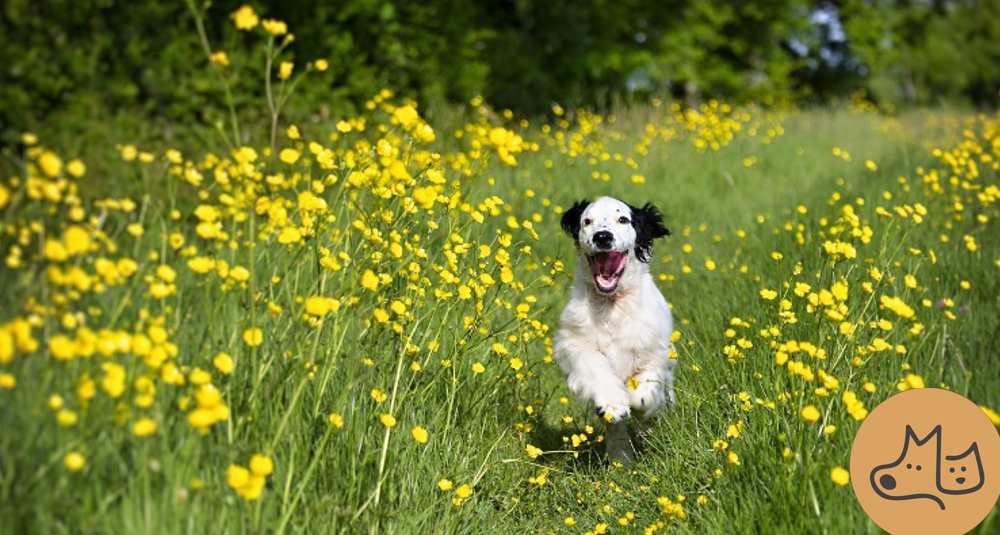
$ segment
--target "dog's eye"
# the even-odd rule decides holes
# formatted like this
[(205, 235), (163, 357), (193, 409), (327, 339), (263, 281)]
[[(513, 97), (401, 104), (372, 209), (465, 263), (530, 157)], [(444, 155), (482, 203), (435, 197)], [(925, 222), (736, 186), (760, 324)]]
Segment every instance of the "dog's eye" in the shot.
[(628, 218), (624, 216), (623, 216), (619, 218), (618, 221), (621, 224), (629, 224), (630, 222)]
[(583, 224), (584, 226), (588, 226), (592, 224), (592, 220), (588, 218), (583, 220)]

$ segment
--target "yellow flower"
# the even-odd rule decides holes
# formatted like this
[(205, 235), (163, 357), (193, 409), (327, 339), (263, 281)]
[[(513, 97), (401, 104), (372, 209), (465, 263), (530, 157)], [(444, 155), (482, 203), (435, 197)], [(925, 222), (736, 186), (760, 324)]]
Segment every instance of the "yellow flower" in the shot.
[(408, 129), (419, 121), (419, 115), (414, 105), (407, 105), (401, 106), (393, 112), (394, 119), (402, 126), (406, 129)]
[(385, 427), (390, 428), (394, 427), (397, 423), (395, 417), (390, 414), (385, 413), (380, 416), (380, 421)]
[(141, 223), (135, 222), (137, 223), (132, 223), (126, 226), (126, 231), (130, 234), (136, 237), (142, 236), (144, 233), (144, 229)]
[(447, 492), (453, 488), (453, 484), (452, 481), (446, 478), (441, 478), (437, 483), (438, 488), (443, 492)]
[(740, 466), (741, 462), (738, 455), (734, 451), (730, 451), (727, 457), (727, 464), (734, 466)]
[(742, 420), (736, 424), (730, 424), (727, 428), (726, 434), (727, 438), (738, 438), (741, 434), (741, 429), (743, 425)]
[(151, 435), (156, 432), (157, 427), (156, 423), (150, 418), (144, 417), (133, 423), (133, 434), (138, 437), (146, 437)]
[(279, 65), (278, 79), (286, 80), (291, 77), (294, 67), (294, 63), (285, 61)]
[(910, 373), (898, 384), (898, 389), (902, 391), (912, 389), (916, 389), (925, 388), (925, 384), (923, 379), (918, 375)]
[(473, 492), (473, 488), (467, 484), (463, 484), (458, 487), (455, 491), (456, 496), (461, 499), (466, 499), (471, 496)]
[(274, 36), (280, 36), (287, 33), (287, 26), (285, 22), (271, 19), (264, 19), (261, 24), (266, 32)]
[(778, 294), (776, 291), (768, 289), (762, 289), (759, 293), (762, 298), (766, 300), (772, 300), (776, 298)]
[(247, 485), (250, 479), (250, 474), (249, 470), (241, 466), (233, 464), (228, 467), (226, 472), (227, 482), (232, 488), (236, 489), (241, 488)]
[(429, 434), (427, 430), (420, 426), (416, 426), (411, 430), (411, 434), (414, 440), (421, 444), (426, 444), (429, 438)]
[(250, 5), (244, 5), (231, 14), (231, 16), (237, 29), (245, 31), (253, 30), (259, 23), (259, 17)]
[(279, 159), (284, 163), (290, 165), (294, 164), (298, 160), (300, 156), (300, 152), (294, 149), (290, 148), (285, 148), (280, 151), (279, 155)]
[(510, 366), (513, 370), (518, 371), (523, 367), (523, 363), (520, 358), (515, 357), (510, 360)]
[(82, 470), (85, 467), (86, 461), (83, 455), (77, 452), (69, 452), (64, 458), (64, 464), (68, 470), (75, 472)]
[(572, 527), (576, 525), (576, 520), (572, 517), (566, 517), (564, 520), (564, 524), (568, 527)]
[(17, 383), (16, 377), (14, 375), (7, 373), (0, 373), (0, 389), (8, 390), (12, 390), (16, 387)]
[(268, 456), (260, 454), (256, 454), (251, 457), (249, 465), (250, 471), (254, 474), (262, 476), (269, 476), (273, 471), (274, 467), (273, 462)]
[(377, 403), (382, 403), (388, 399), (387, 394), (383, 392), (379, 389), (376, 388), (371, 390), (370, 395), (373, 400)]
[(369, 269), (363, 273), (361, 283), (362, 287), (371, 291), (376, 291), (378, 287), (379, 283), (379, 278)]
[(118, 398), (123, 394), (126, 387), (125, 383), (126, 375), (124, 367), (115, 363), (105, 363), (101, 366), (105, 372), (105, 376), (101, 384), (103, 390), (112, 398)]
[(220, 352), (213, 360), (213, 364), (220, 373), (227, 375), (233, 373), (235, 366), (233, 358), (228, 354), (224, 352)]
[(297, 243), (302, 240), (302, 235), (298, 228), (294, 226), (290, 226), (283, 228), (278, 237), (278, 242), (285, 245)]
[(846, 486), (850, 481), (850, 475), (849, 471), (839, 466), (832, 469), (830, 475), (832, 481), (838, 486)]
[(255, 347), (261, 345), (263, 341), (263, 332), (261, 328), (253, 327), (255, 328), (250, 328), (244, 331), (243, 335), (243, 339), (246, 344), (252, 347)]
[(72, 426), (76, 424), (78, 420), (78, 415), (74, 412), (70, 410), (65, 409), (61, 409), (56, 415), (56, 419), (58, 424), (64, 427), (68, 427)]
[(242, 466), (233, 464), (228, 467), (226, 475), (229, 486), (235, 490), (241, 498), (247, 501), (252, 501), (259, 498), (266, 482), (266, 475), (264, 474), (253, 472)]
[(86, 172), (86, 164), (79, 159), (75, 159), (68, 162), (66, 168), (67, 172), (72, 176), (76, 178), (81, 178)]
[(482, 363), (477, 362), (472, 365), (472, 371), (477, 375), (485, 372), (485, 367)]
[(316, 70), (320, 72), (323, 72), (329, 69), (329, 64), (328, 60), (320, 58), (322, 59), (316, 59), (313, 65)]
[(802, 418), (809, 422), (815, 422), (819, 420), (821, 415), (820, 411), (813, 405), (808, 405), (802, 409), (801, 414)]
[(228, 55), (225, 51), (218, 51), (210, 54), (210, 61), (214, 64), (223, 67), (227, 67), (230, 65), (230, 61)]
[(343, 418), (340, 414), (336, 413), (331, 413), (328, 417), (329, 424), (336, 428), (342, 428), (344, 424)]
[(55, 154), (49, 151), (44, 151), (38, 158), (38, 164), (42, 172), (47, 176), (51, 178), (55, 178), (61, 173), (63, 166), (62, 160)]
[(412, 193), (412, 196), (415, 202), (424, 209), (429, 209), (433, 207), (437, 198), (437, 194), (433, 186), (415, 188)]
[(983, 410), (994, 425), (1000, 427), (1000, 414), (993, 410), (983, 405), (978, 406)]
[(310, 296), (305, 303), (305, 309), (307, 314), (318, 317), (326, 315), (334, 308), (333, 303), (333, 299), (327, 297), (317, 296)]
[(129, 144), (118, 147), (122, 160), (128, 162), (134, 161), (138, 156), (138, 149), (134, 145)]

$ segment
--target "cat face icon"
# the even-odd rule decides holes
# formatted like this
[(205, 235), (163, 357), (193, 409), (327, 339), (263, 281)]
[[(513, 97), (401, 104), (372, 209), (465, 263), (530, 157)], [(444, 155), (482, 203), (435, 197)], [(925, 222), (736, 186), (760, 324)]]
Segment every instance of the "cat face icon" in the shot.
[(937, 484), (938, 490), (947, 494), (964, 494), (973, 492), (981, 488), (984, 483), (984, 472), (977, 443), (973, 442), (971, 446), (962, 454), (944, 457), (941, 462), (940, 473)]

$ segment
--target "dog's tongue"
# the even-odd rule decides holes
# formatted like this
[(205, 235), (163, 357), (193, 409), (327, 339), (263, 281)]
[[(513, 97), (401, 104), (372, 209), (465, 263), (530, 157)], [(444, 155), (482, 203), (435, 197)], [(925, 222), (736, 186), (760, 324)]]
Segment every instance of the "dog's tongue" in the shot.
[(596, 258), (598, 267), (599, 274), (604, 277), (609, 279), (615, 276), (621, 269), (625, 259), (626, 255), (620, 252), (610, 252), (606, 253), (598, 254)]
[(627, 259), (627, 253), (612, 251), (595, 255), (590, 258), (590, 267), (595, 278), (595, 281), (602, 290), (609, 291), (614, 290), (617, 285), (618, 281)]

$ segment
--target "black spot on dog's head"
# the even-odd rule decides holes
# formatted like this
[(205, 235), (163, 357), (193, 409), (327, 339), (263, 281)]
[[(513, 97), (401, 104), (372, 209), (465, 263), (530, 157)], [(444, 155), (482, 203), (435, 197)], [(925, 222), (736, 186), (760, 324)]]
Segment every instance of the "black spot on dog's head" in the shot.
[(632, 224), (636, 232), (635, 254), (640, 261), (648, 263), (651, 259), (653, 242), (654, 239), (670, 235), (670, 231), (665, 226), (662, 219), (662, 215), (657, 208), (649, 202), (640, 208), (629, 205), (632, 211)]
[(577, 202), (562, 215), (561, 222), (561, 226), (568, 235), (573, 238), (575, 243), (579, 244), (579, 234), (581, 226), (581, 217), (586, 208), (591, 204), (590, 201), (582, 200)]

